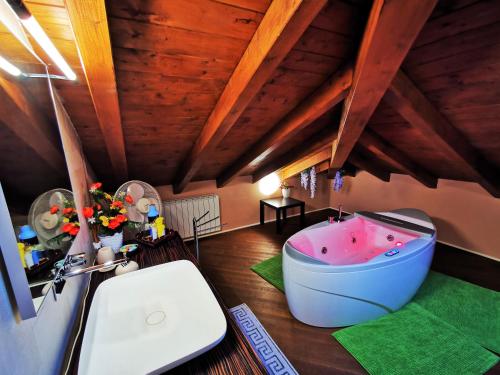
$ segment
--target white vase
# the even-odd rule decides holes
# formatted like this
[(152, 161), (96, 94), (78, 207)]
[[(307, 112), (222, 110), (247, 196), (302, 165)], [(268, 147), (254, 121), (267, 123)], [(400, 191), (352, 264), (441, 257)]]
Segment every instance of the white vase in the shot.
[(118, 253), (123, 243), (123, 231), (120, 231), (111, 236), (99, 236), (100, 241), (103, 247), (111, 247), (111, 248), (115, 254)]
[(288, 198), (290, 197), (291, 189), (289, 188), (283, 188), (281, 189), (283, 198)]

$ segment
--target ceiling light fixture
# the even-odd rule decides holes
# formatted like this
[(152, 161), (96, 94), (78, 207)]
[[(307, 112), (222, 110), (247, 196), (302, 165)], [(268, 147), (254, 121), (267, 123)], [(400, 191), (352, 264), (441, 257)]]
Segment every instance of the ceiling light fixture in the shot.
[(0, 68), (10, 74), (17, 77), (18, 75), (19, 77), (22, 73), (20, 69), (19, 69), (4, 58), (1, 55), (0, 58)]
[(34, 17), (31, 15), (27, 18), (20, 18), (23, 25), (28, 31), (40, 46), (47, 54), (69, 80), (75, 80), (77, 77), (73, 71), (59, 52), (45, 32)]
[[(76, 75), (62, 56), (35, 18), (26, 7), (22, 0), (0, 0), (1, 3), (7, 3), (25, 28), (49, 57), (69, 80), (74, 80), (78, 77)], [(24, 44), (23, 40), (20, 39), (20, 33), (15, 33), (11, 30), (16, 37)], [(3, 13), (8, 14), (8, 12), (3, 12)]]

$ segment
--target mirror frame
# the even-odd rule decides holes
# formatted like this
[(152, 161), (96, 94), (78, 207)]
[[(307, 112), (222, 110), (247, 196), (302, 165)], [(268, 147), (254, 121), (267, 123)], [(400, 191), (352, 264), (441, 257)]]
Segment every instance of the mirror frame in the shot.
[(27, 277), (25, 272), (19, 272), (23, 267), (17, 248), (17, 242), (14, 229), (1, 184), (0, 182), (0, 251), (3, 259), (7, 277), (4, 277), (6, 285), (10, 286), (13, 299), (15, 303), (16, 309), (14, 309), (18, 314), (21, 320), (29, 319), (37, 316), (30, 289)]

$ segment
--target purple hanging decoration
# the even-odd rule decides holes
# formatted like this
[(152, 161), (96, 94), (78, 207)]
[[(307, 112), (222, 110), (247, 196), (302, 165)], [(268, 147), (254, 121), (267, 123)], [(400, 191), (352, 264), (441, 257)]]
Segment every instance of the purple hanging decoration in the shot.
[(342, 171), (337, 171), (335, 175), (334, 179), (332, 183), (333, 185), (333, 189), (335, 192), (339, 192), (342, 188), (344, 183), (343, 176), (344, 175), (340, 172)]
[(313, 198), (315, 197), (316, 187), (316, 173), (314, 165), (313, 167), (311, 167), (309, 175), (310, 177), (310, 197)]
[(307, 190), (309, 181), (309, 174), (307, 170), (305, 170), (301, 172), (300, 177), (300, 182), (302, 187), (306, 190)]

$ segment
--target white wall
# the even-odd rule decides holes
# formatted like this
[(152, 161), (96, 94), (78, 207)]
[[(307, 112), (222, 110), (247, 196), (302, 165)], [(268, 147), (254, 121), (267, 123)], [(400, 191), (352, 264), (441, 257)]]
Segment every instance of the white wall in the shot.
[[(68, 280), (57, 302), (53, 298), (52, 294), (47, 296), (36, 317), (28, 320), (18, 322), (10, 304), (4, 279), (0, 277), (0, 374), (11, 375), (29, 375), (33, 374), (48, 375), (57, 374), (63, 359), (69, 335), (79, 303), (83, 279), (75, 278)], [(73, 247), (79, 245), (74, 243)]]

